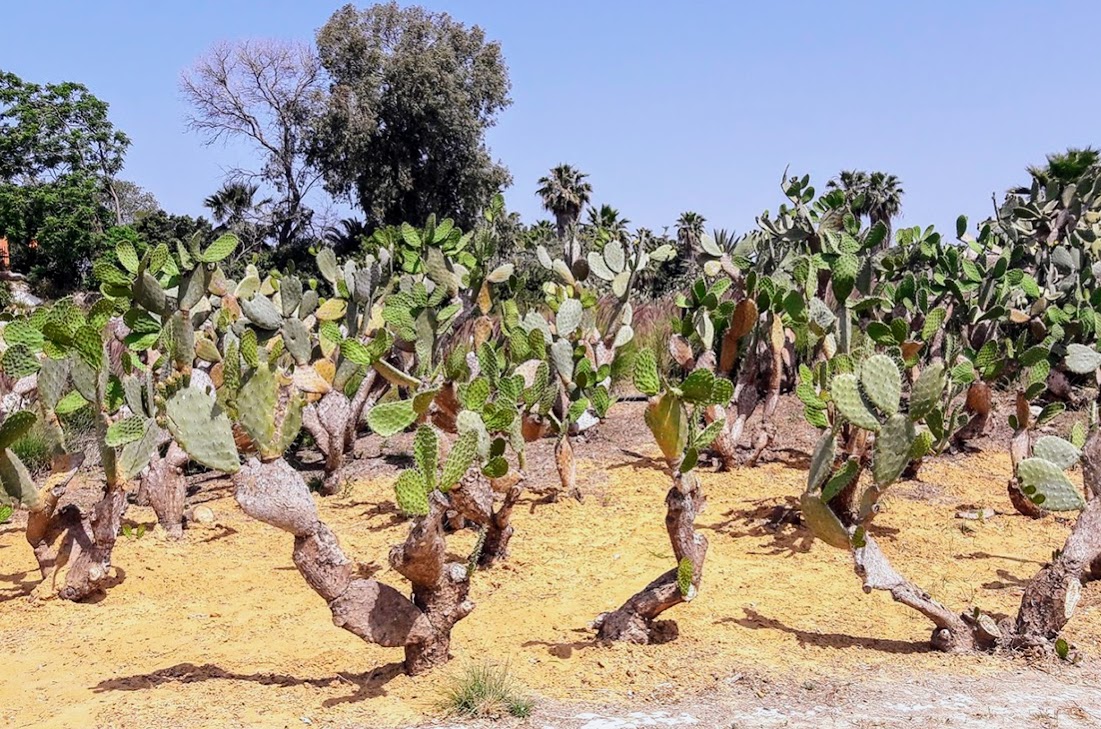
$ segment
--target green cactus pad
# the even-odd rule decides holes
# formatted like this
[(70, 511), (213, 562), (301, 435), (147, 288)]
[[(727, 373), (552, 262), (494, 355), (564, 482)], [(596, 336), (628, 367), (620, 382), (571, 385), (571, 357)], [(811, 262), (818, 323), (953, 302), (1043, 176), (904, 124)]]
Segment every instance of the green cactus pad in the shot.
[(832, 469), (836, 451), (836, 438), (832, 432), (828, 432), (819, 439), (812, 454), (808, 473), (807, 492), (813, 492), (826, 480)]
[(715, 380), (714, 374), (709, 370), (701, 368), (692, 371), (680, 386), (684, 399), (693, 404), (710, 404), (712, 400), (712, 390)]
[(270, 331), (278, 330), (282, 322), (282, 316), (271, 300), (259, 293), (250, 298), (240, 300), (239, 304), (244, 315), (258, 328)]
[(259, 364), (259, 356), (257, 336), (254, 330), (246, 329), (242, 334), (240, 339), (239, 350), (241, 358), (249, 368), (256, 368)]
[(835, 376), (832, 380), (830, 394), (840, 414), (854, 425), (874, 432), (879, 430), (880, 423), (865, 404), (855, 375), (844, 373)]
[(564, 299), (559, 307), (556, 317), (555, 323), (557, 332), (560, 337), (568, 337), (575, 332), (581, 323), (583, 311), (582, 303), (579, 299)]
[(328, 247), (323, 247), (318, 253), (316, 257), (316, 262), (319, 270), (324, 278), (334, 285), (342, 277), (339, 269), (334, 251)]
[(439, 487), (441, 491), (447, 492), (460, 480), (473, 463), (478, 453), (479, 433), (472, 429), (461, 433), (452, 447), (444, 464), (440, 478)]
[(710, 423), (699, 432), (693, 444), (698, 450), (703, 450), (709, 447), (721, 432), (725, 424), (725, 420), (719, 419)]
[(649, 404), (644, 413), (644, 418), (665, 458), (671, 463), (679, 459), (687, 444), (688, 434), (687, 414), (681, 399), (671, 393), (665, 393), (657, 402)]
[(0, 450), (8, 448), (17, 441), (34, 426), (37, 417), (33, 411), (23, 410), (10, 414), (0, 425)]
[(179, 308), (185, 310), (192, 310), (199, 304), (207, 293), (209, 287), (211, 274), (205, 266), (201, 266), (194, 269), (181, 280), (179, 287)]
[(239, 422), (259, 449), (272, 443), (275, 437), (275, 412), (278, 399), (278, 383), (274, 374), (267, 366), (257, 367), (237, 391), (236, 402)]
[(912, 389), (909, 406), (909, 415), (915, 422), (925, 419), (937, 406), (947, 383), (947, 379), (944, 364), (939, 361), (928, 366), (922, 371), (914, 382)]
[(845, 528), (829, 506), (816, 495), (804, 492), (800, 498), (800, 503), (803, 519), (815, 537), (838, 549), (847, 549), (851, 547), (849, 535)]
[(1033, 446), (1033, 456), (1051, 462), (1058, 468), (1064, 470), (1069, 469), (1077, 463), (1082, 455), (1080, 449), (1070, 442), (1055, 436), (1043, 436), (1038, 439)]
[(198, 257), (199, 261), (212, 264), (217, 263), (232, 255), (237, 248), (239, 243), (237, 236), (231, 233), (227, 233), (222, 235), (209, 245)]
[(859, 462), (854, 459), (849, 459), (829, 478), (823, 486), (820, 497), (823, 502), (827, 504), (843, 490), (851, 484), (857, 476), (860, 469)]
[(36, 356), (24, 345), (16, 345), (8, 348), (0, 359), (0, 365), (7, 376), (13, 379), (18, 379), (33, 374), (39, 370), (40, 365)]
[(423, 476), (428, 490), (435, 489), (438, 455), (438, 437), (434, 429), (428, 425), (423, 425), (418, 428), (413, 441), (413, 456), (418, 469)]
[(207, 393), (192, 385), (177, 392), (166, 402), (165, 411), (168, 430), (179, 444), (193, 460), (209, 468), (231, 474), (239, 469), (239, 460), (230, 422), (223, 410), (215, 403)]
[(41, 330), (22, 320), (14, 320), (7, 323), (3, 331), (3, 338), (8, 347), (21, 345), (32, 351), (40, 350), (43, 345), (45, 339)]
[(135, 414), (111, 424), (107, 429), (104, 443), (109, 447), (117, 448), (140, 439), (147, 428), (147, 419), (142, 415)]
[(567, 382), (571, 382), (573, 378), (573, 371), (574, 367), (573, 356), (573, 347), (571, 343), (564, 339), (557, 339), (551, 347), (551, 359), (559, 375)]
[(1018, 464), (1017, 475), (1026, 494), (1036, 503), (1051, 511), (1068, 511), (1079, 510), (1085, 507), (1085, 502), (1078, 490), (1070, 481), (1061, 468), (1054, 463), (1041, 458), (1034, 457), (1022, 461)]
[(692, 562), (688, 557), (684, 557), (679, 561), (677, 571), (677, 582), (678, 590), (683, 598), (689, 602), (695, 595), (695, 589), (693, 584), (694, 576), (694, 567)]
[(282, 335), (287, 350), (298, 365), (305, 365), (309, 363), (312, 350), (312, 342), (310, 333), (306, 326), (299, 318), (289, 318), (283, 322)]
[(502, 456), (497, 456), (489, 460), (483, 468), (482, 473), (488, 478), (500, 478), (504, 476), (508, 473), (509, 467), (508, 461)]
[(124, 480), (130, 480), (134, 478), (147, 466), (166, 435), (162, 429), (152, 420), (147, 420), (142, 435), (138, 440), (128, 443), (122, 448), (118, 460), (119, 476)]
[(16, 454), (9, 449), (3, 449), (0, 453), (0, 484), (7, 495), (10, 499), (32, 508), (38, 503), (38, 493), (30, 473)]
[(397, 505), (400, 511), (406, 516), (426, 516), (429, 512), (428, 490), (420, 473), (414, 470), (408, 470), (400, 474), (394, 486)]
[(910, 461), (915, 461), (923, 458), (930, 453), (935, 442), (935, 438), (931, 431), (926, 429), (918, 431), (911, 447), (909, 458)]
[(1086, 374), (1094, 371), (1101, 366), (1101, 353), (1090, 347), (1076, 343), (1072, 343), (1067, 346), (1067, 352), (1065, 363), (1068, 369), (1077, 374)]
[(654, 351), (647, 349), (641, 349), (635, 357), (633, 378), (635, 387), (642, 393), (648, 396), (654, 396), (658, 394), (661, 386), (658, 369), (657, 361)]
[(881, 354), (877, 354), (865, 359), (861, 366), (861, 384), (868, 398), (880, 411), (889, 416), (897, 413), (899, 408), (901, 393), (901, 374), (895, 362), (888, 356)]
[(43, 361), (37, 377), (39, 398), (46, 408), (53, 409), (63, 396), (68, 385), (69, 377), (69, 365), (68, 360), (47, 359)]
[(897, 480), (910, 460), (911, 448), (916, 435), (913, 421), (906, 414), (897, 414), (890, 417), (883, 425), (876, 437), (873, 465), (873, 476), (876, 484), (882, 488)]
[(384, 437), (389, 437), (405, 430), (416, 420), (416, 414), (412, 400), (401, 400), (383, 403), (372, 407), (368, 412), (366, 418), (368, 424), (374, 432)]

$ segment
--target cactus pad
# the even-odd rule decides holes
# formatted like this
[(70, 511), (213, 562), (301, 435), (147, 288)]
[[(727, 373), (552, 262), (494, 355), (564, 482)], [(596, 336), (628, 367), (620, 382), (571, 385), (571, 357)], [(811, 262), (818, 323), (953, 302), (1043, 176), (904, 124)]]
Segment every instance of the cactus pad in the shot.
[(175, 393), (166, 403), (166, 421), (168, 429), (177, 442), (193, 460), (209, 468), (231, 474), (239, 469), (238, 455), (229, 419), (221, 408), (213, 402), (207, 393), (194, 386), (190, 386)]
[(644, 414), (645, 420), (666, 460), (671, 463), (679, 459), (687, 444), (688, 434), (688, 418), (681, 399), (671, 393), (666, 393), (659, 400), (648, 405)]
[(135, 414), (111, 424), (107, 429), (104, 444), (113, 448), (120, 447), (137, 440), (141, 438), (148, 426), (148, 420), (142, 415)]
[(428, 490), (421, 475), (416, 470), (406, 470), (399, 476), (394, 486), (396, 499), (399, 510), (407, 516), (426, 516), (429, 512)]
[(936, 362), (925, 368), (919, 375), (913, 384), (909, 407), (909, 413), (912, 420), (917, 421), (924, 419), (938, 405), (941, 396), (947, 383), (944, 363)]
[(1077, 374), (1086, 374), (1094, 371), (1101, 366), (1101, 353), (1090, 347), (1076, 343), (1072, 343), (1067, 346), (1067, 353), (1065, 362), (1068, 369)]
[(873, 464), (873, 474), (876, 484), (882, 488), (897, 480), (910, 460), (911, 448), (916, 437), (914, 425), (908, 416), (903, 414), (897, 414), (890, 417), (883, 425), (876, 437)]
[(714, 373), (707, 369), (699, 368), (691, 372), (681, 385), (681, 389), (685, 400), (693, 404), (712, 403), (712, 390), (715, 380)]
[(694, 574), (694, 569), (692, 561), (688, 557), (684, 557), (678, 562), (677, 575), (677, 582), (678, 590), (683, 598), (689, 602), (695, 595), (695, 590), (693, 582)]
[(413, 456), (418, 469), (424, 478), (426, 489), (431, 490), (435, 488), (438, 454), (438, 437), (432, 427), (427, 425), (422, 425), (417, 430), (413, 443)]
[(388, 437), (401, 432), (411, 425), (416, 419), (416, 414), (412, 400), (400, 400), (383, 403), (372, 407), (368, 412), (366, 417), (368, 424), (374, 432), (384, 437)]
[(880, 423), (866, 405), (861, 394), (856, 376), (848, 373), (836, 375), (832, 381), (830, 393), (838, 411), (844, 417), (856, 426), (875, 432), (879, 430)]
[(461, 433), (453, 445), (444, 464), (440, 478), (439, 487), (441, 491), (447, 492), (462, 478), (473, 463), (478, 453), (479, 443), (479, 433), (472, 429)]
[(580, 300), (571, 298), (562, 301), (558, 310), (555, 321), (557, 333), (561, 337), (568, 337), (577, 330), (581, 323), (583, 308), (582, 304)]
[(1022, 489), (1032, 501), (1051, 511), (1066, 511), (1079, 510), (1085, 507), (1085, 502), (1078, 490), (1070, 481), (1059, 466), (1042, 458), (1034, 457), (1019, 462), (1017, 470)]
[(800, 498), (800, 503), (803, 519), (815, 537), (838, 549), (849, 549), (851, 545), (848, 532), (834, 513), (816, 494), (803, 493)]
[(861, 384), (869, 400), (883, 413), (890, 416), (898, 412), (901, 393), (901, 374), (895, 362), (888, 355), (876, 354), (864, 360), (861, 366)]
[(258, 293), (252, 297), (239, 300), (240, 307), (244, 315), (256, 326), (261, 329), (272, 331), (279, 329), (282, 322), (282, 316), (271, 300)]
[(832, 432), (828, 432), (821, 437), (816, 445), (811, 457), (807, 483), (807, 492), (814, 492), (828, 477), (832, 469), (836, 451), (836, 438)]
[(551, 359), (559, 375), (567, 382), (572, 381), (574, 372), (573, 351), (573, 347), (570, 342), (564, 339), (557, 339), (551, 347)]
[(1043, 436), (1038, 439), (1033, 446), (1033, 456), (1043, 459), (1052, 463), (1061, 470), (1069, 469), (1078, 462), (1081, 456), (1081, 451), (1071, 442), (1055, 436)]
[(654, 351), (647, 349), (641, 349), (635, 357), (633, 378), (635, 387), (642, 393), (648, 396), (656, 396), (660, 390), (660, 382), (656, 357)]
[(298, 365), (308, 364), (312, 350), (312, 343), (310, 333), (306, 326), (299, 318), (289, 318), (283, 322), (282, 335), (287, 350)]

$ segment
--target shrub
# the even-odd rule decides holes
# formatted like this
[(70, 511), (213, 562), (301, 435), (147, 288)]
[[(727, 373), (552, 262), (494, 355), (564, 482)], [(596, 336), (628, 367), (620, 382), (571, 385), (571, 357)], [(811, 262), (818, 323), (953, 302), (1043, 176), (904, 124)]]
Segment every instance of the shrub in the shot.
[(483, 664), (471, 664), (449, 679), (442, 691), (440, 709), (448, 714), (469, 717), (499, 718), (505, 715), (521, 718), (530, 716), (534, 703), (531, 698), (523, 694), (509, 671), (508, 665)]

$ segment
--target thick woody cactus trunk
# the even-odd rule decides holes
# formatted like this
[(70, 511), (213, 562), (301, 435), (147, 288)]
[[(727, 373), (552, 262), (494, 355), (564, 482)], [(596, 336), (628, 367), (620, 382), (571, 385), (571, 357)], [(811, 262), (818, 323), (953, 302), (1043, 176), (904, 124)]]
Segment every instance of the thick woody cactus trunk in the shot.
[(594, 622), (599, 639), (621, 641), (644, 644), (665, 642), (676, 637), (676, 625), (671, 621), (657, 621), (657, 617), (669, 608), (692, 599), (698, 591), (708, 544), (706, 538), (693, 528), (696, 517), (706, 502), (695, 474), (676, 474), (673, 485), (666, 497), (666, 527), (678, 566), (663, 574), (629, 599), (618, 610), (600, 615)]
[(434, 495), (429, 514), (416, 520), (405, 543), (394, 547), (390, 555), (391, 566), (414, 584), (412, 602), (394, 588), (372, 579), (357, 578), (354, 563), (345, 555), (332, 531), (321, 521), (306, 484), (301, 475), (280, 458), (266, 463), (253, 459), (233, 477), (236, 499), (247, 515), (295, 535), (293, 556), (295, 565), (309, 585), (328, 603), (336, 625), (368, 641), (387, 647), (405, 647), (406, 669), (412, 676), (447, 661), (451, 627), (474, 608), (467, 596), (469, 581), (466, 564), (447, 563), (442, 523), (449, 505), (443, 496)]
[(1087, 506), (1080, 514), (1060, 553), (1035, 576), (1026, 586), (1010, 642), (1015, 647), (1050, 650), (1077, 607), (1084, 584), (1101, 578), (1101, 431), (1095, 430), (1085, 445), (1082, 456), (1083, 478), (1088, 499)]
[(168, 538), (174, 540), (182, 538), (187, 481), (183, 471), (189, 460), (189, 455), (172, 440), (164, 457), (154, 457), (142, 482), (141, 491), (156, 514), (160, 525)]

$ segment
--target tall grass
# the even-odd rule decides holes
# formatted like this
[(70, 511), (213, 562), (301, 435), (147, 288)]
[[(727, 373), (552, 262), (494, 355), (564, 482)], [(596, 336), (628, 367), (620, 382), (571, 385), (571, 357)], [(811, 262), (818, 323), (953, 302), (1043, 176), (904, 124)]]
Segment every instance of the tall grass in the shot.
[(470, 665), (448, 679), (442, 691), (440, 709), (448, 714), (474, 718), (499, 718), (507, 715), (519, 718), (529, 717), (535, 703), (530, 698), (524, 695), (511, 675), (507, 665), (496, 665), (488, 663)]

